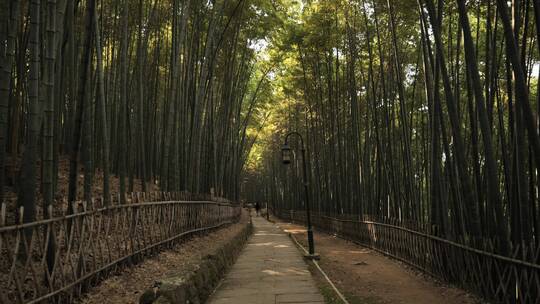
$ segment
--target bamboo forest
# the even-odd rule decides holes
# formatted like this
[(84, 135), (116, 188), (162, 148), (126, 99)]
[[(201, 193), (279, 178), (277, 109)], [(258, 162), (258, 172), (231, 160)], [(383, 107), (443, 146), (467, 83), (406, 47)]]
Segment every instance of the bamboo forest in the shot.
[(420, 304), (443, 303), (540, 303), (540, 1), (531, 0), (0, 0), (0, 304), (15, 303), (269, 303)]

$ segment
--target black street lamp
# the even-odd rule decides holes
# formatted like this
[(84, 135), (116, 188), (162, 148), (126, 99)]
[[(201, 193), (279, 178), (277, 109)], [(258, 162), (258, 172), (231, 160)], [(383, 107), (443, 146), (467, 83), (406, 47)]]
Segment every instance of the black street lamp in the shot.
[(307, 219), (307, 229), (309, 249), (309, 257), (314, 258), (319, 257), (315, 254), (313, 234), (311, 222), (310, 206), (309, 199), (308, 182), (307, 175), (306, 156), (303, 138), (300, 133), (296, 132), (291, 132), (286, 135), (284, 144), (282, 147), (282, 160), (283, 164), (287, 165), (291, 163), (292, 157), (292, 152), (290, 147), (288, 144), (288, 140), (291, 135), (295, 135), (300, 138), (303, 167), (303, 182), (304, 186), (306, 207)]

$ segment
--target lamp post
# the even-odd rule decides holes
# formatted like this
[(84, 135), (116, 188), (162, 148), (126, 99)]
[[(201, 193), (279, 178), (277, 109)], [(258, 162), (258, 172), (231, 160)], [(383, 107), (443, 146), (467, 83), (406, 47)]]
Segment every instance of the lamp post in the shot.
[(315, 253), (313, 235), (311, 220), (308, 185), (307, 172), (306, 160), (306, 156), (303, 138), (300, 133), (296, 132), (291, 132), (286, 135), (284, 144), (282, 147), (282, 160), (283, 164), (287, 165), (291, 163), (292, 156), (291, 155), (291, 149), (288, 144), (288, 140), (291, 135), (295, 135), (300, 137), (303, 168), (303, 181), (305, 196), (306, 207), (307, 221), (307, 228), (309, 251), (309, 257), (314, 258), (319, 257)]

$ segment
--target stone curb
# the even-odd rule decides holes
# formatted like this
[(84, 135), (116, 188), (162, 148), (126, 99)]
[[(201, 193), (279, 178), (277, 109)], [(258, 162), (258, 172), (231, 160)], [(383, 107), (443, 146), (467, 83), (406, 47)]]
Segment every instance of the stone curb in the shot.
[(204, 257), (197, 265), (193, 265), (192, 269), (186, 273), (175, 276), (168, 277), (156, 282), (153, 288), (146, 290), (139, 299), (139, 304), (200, 304), (205, 302), (211, 294), (221, 279), (236, 260), (253, 231), (253, 227), (251, 223), (245, 223), (243, 229), (228, 242)]

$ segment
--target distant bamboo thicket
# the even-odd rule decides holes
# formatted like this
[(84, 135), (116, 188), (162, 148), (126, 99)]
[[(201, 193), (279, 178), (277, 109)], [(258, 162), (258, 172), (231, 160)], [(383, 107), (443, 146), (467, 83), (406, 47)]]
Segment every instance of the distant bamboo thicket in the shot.
[(495, 244), (498, 252), (508, 253), (512, 245), (538, 246), (540, 238), (540, 177), (539, 97), (540, 3), (531, 0), (439, 1), (342, 0), (338, 1), (317, 1), (306, 5), (301, 15), (302, 23), (291, 23), (288, 39), (295, 46), (288, 50), (289, 57), (297, 63), (286, 75), (289, 88), (301, 92), (283, 115), (287, 120), (281, 123), (281, 132), (268, 140), (264, 180), (247, 186), (247, 192), (270, 201), (274, 208), (304, 210), (298, 163), (291, 169), (281, 165), (279, 151), (285, 130), (298, 130), (307, 136), (312, 209), (334, 216), (350, 214), (374, 220), (392, 218), (401, 222), (433, 225), (435, 234), (474, 246), (489, 240)]
[(132, 190), (136, 181), (141, 180), (142, 191), (146, 190), (149, 183), (157, 183), (162, 191), (186, 190), (195, 193), (209, 193), (234, 199), (238, 197), (238, 183), (252, 140), (246, 133), (252, 114), (244, 109), (254, 107), (257, 92), (254, 88), (261, 74), (255, 67), (255, 54), (249, 43), (262, 33), (253, 30), (254, 7), (244, 0), (233, 1), (163, 0), (82, 1), (66, 0), (1, 0), (0, 5), (0, 187), (0, 201), (6, 196), (4, 185), (14, 183), (18, 192), (18, 204), (24, 207), (24, 221), (34, 220), (42, 197), (44, 211), (52, 204), (58, 191), (59, 161), (63, 155), (69, 155), (69, 201), (76, 201), (80, 163), (84, 169), (84, 199), (90, 201), (96, 168), (103, 172), (103, 198), (110, 198), (110, 174), (119, 176), (119, 194)]

